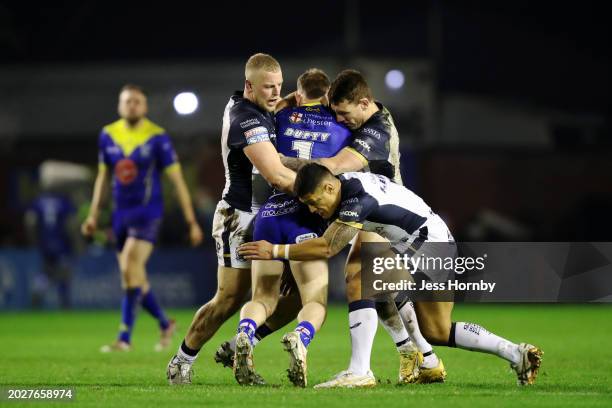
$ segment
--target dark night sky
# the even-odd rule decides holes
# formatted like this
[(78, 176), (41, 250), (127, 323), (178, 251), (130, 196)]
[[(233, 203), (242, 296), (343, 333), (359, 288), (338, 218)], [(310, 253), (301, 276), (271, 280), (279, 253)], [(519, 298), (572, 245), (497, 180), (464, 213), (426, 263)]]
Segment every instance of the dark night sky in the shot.
[[(93, 61), (97, 62), (171, 59), (196, 60), (230, 57), (242, 59), (254, 51), (264, 51), (281, 57), (346, 55), (344, 48), (344, 21), (350, 13), (346, 2), (297, 3), (273, 1), (254, 3), (225, 2), (211, 7), (205, 1), (198, 5), (176, 2), (159, 4), (110, 6), (107, 2), (84, 1), (72, 7), (47, 4), (36, 7), (27, 2), (0, 4), (0, 62), (23, 64)], [(509, 2), (443, 1), (440, 8), (443, 33), (440, 78), (442, 90), (488, 94), (577, 111), (593, 111), (609, 114), (608, 96), (611, 53), (608, 17), (600, 3), (584, 1), (570, 4), (517, 1)], [(428, 24), (429, 2), (393, 2), (381, 0), (374, 2), (360, 2), (358, 54), (368, 56), (428, 56)]]

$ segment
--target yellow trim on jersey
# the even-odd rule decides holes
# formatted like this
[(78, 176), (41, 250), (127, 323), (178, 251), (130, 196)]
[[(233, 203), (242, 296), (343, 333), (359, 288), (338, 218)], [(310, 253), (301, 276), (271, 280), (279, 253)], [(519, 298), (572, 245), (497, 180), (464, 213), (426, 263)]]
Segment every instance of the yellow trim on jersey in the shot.
[(323, 104), (321, 102), (311, 102), (313, 103), (308, 103), (302, 104), (299, 106), (308, 107), (314, 106), (321, 105)]
[(340, 223), (359, 229), (363, 229), (363, 224), (361, 223), (356, 222), (344, 221), (337, 219), (334, 221)]
[(364, 166), (366, 166), (368, 165), (368, 161), (363, 155), (353, 148), (348, 146), (344, 148), (346, 149), (346, 150), (352, 153), (359, 158), (362, 162)]
[(181, 167), (179, 162), (175, 162), (164, 168), (164, 172), (167, 174), (180, 170)]
[(142, 145), (155, 136), (165, 133), (164, 129), (152, 122), (145, 117), (136, 128), (128, 127), (126, 121), (123, 119), (118, 120), (104, 127), (104, 131), (111, 137), (116, 145), (121, 148), (125, 156), (129, 156), (135, 149)]

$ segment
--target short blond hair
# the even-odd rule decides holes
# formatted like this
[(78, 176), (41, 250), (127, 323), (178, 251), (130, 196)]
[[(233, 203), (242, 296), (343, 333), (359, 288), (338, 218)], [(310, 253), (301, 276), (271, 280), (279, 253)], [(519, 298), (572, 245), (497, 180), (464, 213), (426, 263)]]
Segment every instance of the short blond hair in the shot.
[(262, 53), (258, 53), (251, 56), (248, 60), (245, 66), (245, 78), (250, 80), (255, 72), (262, 70), (269, 72), (279, 72), (281, 69), (280, 65), (276, 59), (271, 56), (267, 54)]

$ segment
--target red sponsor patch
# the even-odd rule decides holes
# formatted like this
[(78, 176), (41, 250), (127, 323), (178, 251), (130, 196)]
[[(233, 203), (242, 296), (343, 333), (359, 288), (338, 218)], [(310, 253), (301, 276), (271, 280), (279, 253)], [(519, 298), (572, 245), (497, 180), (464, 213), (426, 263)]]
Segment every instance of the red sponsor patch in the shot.
[(126, 158), (119, 161), (115, 166), (115, 177), (122, 185), (126, 185), (132, 183), (136, 178), (138, 174), (138, 169), (134, 161)]

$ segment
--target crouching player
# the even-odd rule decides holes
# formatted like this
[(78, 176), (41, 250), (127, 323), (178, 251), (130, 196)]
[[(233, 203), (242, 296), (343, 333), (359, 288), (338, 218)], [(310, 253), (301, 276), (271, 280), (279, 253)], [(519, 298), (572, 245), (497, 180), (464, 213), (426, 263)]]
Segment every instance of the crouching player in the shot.
[[(422, 199), (406, 188), (391, 182), (386, 176), (364, 173), (346, 173), (336, 178), (326, 167), (313, 163), (305, 166), (298, 172), (294, 189), (300, 201), (309, 206), (310, 212), (316, 212), (324, 218), (333, 221), (326, 230), (322, 237), (291, 245), (275, 245), (266, 241), (260, 241), (243, 244), (238, 252), (246, 258), (263, 260), (279, 257), (284, 259), (304, 261), (318, 259), (326, 259), (334, 255), (348, 243), (361, 230), (374, 230), (392, 242), (447, 242), (452, 243), (452, 236), (442, 219), (434, 213)], [(501, 355), (508, 360), (518, 377), (519, 384), (524, 385), (533, 384), (537, 376), (543, 353), (539, 348), (530, 344), (522, 343), (517, 345), (491, 333), (480, 331), (489, 337), (480, 340), (485, 343), (503, 345), (505, 353)], [(481, 346), (473, 349), (498, 354), (498, 350), (488, 349)]]

